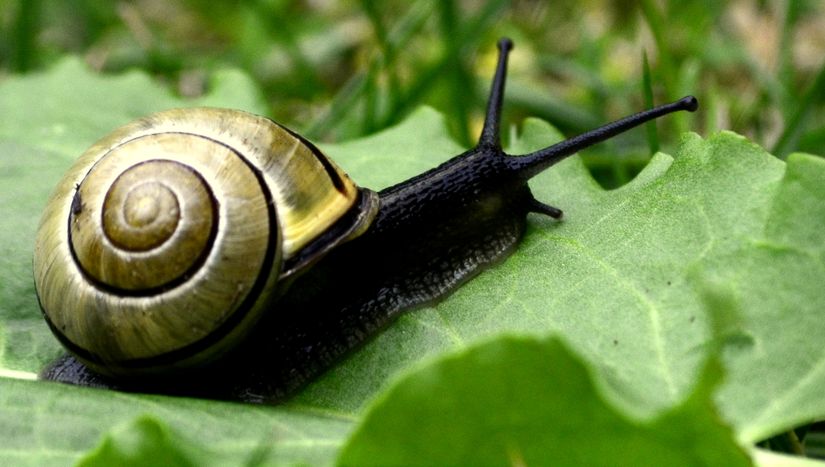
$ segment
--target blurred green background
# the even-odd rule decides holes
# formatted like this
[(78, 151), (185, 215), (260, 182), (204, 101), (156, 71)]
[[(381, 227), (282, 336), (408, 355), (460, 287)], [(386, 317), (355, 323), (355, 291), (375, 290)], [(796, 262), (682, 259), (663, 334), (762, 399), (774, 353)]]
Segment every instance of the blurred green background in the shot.
[(119, 1), (95, 0), (0, 0), (0, 80), (11, 74), (38, 72), (68, 54), (81, 56), (91, 68), (107, 74), (137, 68), (145, 70), (178, 95), (195, 96), (209, 92), (211, 71), (229, 67), (245, 70), (259, 85), (270, 108), (270, 116), (315, 140), (328, 141), (353, 138), (395, 124), (417, 106), (428, 103), (447, 115), (454, 138), (469, 147), (478, 133), (499, 37), (510, 36), (515, 42), (505, 106), (505, 129), (530, 115), (548, 120), (569, 136), (651, 105), (694, 93), (701, 101), (701, 111), (694, 115), (678, 115), (659, 122), (659, 133), (636, 131), (587, 151), (586, 160), (603, 185), (614, 186), (628, 181), (658, 147), (671, 152), (682, 131), (712, 132), (726, 128), (745, 135), (781, 157), (798, 150), (824, 155), (825, 131), (825, 1), (796, 1), (565, 1), (491, 0), (487, 1), (259, 0), (255, 1), (155, 0)]

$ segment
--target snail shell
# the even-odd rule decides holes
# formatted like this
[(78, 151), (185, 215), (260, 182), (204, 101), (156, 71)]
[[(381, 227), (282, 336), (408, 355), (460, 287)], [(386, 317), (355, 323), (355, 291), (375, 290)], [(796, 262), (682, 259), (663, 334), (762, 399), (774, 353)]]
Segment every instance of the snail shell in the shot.
[(337, 166), (307, 141), (268, 119), (238, 111), (208, 108), (165, 111), (129, 124), (95, 144), (72, 167), (48, 203), (36, 241), (35, 278), (40, 304), (48, 323), (63, 344), (86, 364), (104, 374), (130, 374), (207, 363), (243, 337), (265, 308), (277, 313), (271, 304), (296, 272), (302, 271), (337, 244), (362, 233), (377, 211), (377, 195), (359, 187)]

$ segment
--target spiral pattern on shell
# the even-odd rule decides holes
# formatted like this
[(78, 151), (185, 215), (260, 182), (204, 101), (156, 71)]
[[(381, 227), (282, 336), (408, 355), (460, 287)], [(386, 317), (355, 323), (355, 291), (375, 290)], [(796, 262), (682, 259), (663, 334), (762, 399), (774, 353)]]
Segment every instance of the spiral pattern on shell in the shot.
[(236, 343), (278, 295), (283, 264), (353, 208), (359, 190), (344, 173), (297, 136), (266, 119), (241, 112), (217, 109), (189, 109), (163, 112), (123, 127), (91, 148), (77, 162), (56, 191), (43, 216), (35, 250), (35, 279), (40, 303), (50, 327), (67, 349), (98, 371), (111, 374), (127, 374), (204, 364)]

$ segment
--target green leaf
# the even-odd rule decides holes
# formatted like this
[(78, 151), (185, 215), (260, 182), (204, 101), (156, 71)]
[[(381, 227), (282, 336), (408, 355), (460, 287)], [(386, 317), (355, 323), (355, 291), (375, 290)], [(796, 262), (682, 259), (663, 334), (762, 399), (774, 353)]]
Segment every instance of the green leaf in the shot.
[(736, 338), (725, 354), (732, 384), (723, 387), (719, 397), (726, 414), (739, 428), (742, 441), (753, 442), (781, 432), (796, 425), (825, 418), (825, 406), (821, 390), (825, 381), (825, 352), (821, 340), (825, 333), (825, 293), (822, 286), (825, 275), (825, 246), (823, 224), (825, 215), (825, 159), (813, 156), (793, 154), (766, 210), (763, 232), (714, 261), (705, 261), (703, 279), (724, 288), (739, 311), (740, 320)]
[(218, 72), (212, 79), (212, 93), (200, 99), (185, 101), (173, 96), (165, 89), (153, 83), (145, 73), (136, 71), (124, 74), (114, 79), (89, 72), (79, 59), (65, 58), (48, 72), (9, 78), (2, 82), (3, 93), (0, 97), (0, 106), (5, 111), (0, 130), (0, 141), (34, 143), (38, 149), (51, 151), (73, 160), (92, 143), (113, 129), (150, 112), (162, 110), (171, 107), (212, 106), (224, 106), (231, 101), (234, 108), (261, 114), (267, 111), (261, 96), (248, 77), (236, 71), (230, 70)]
[(202, 447), (195, 448), (188, 440), (171, 432), (164, 423), (151, 416), (141, 416), (130, 424), (107, 435), (98, 447), (78, 462), (79, 466), (86, 467), (119, 465), (124, 466), (159, 465), (169, 466), (226, 465), (226, 460), (217, 461), (213, 452), (204, 451)]
[(581, 360), (557, 339), (542, 339), (502, 337), (434, 362), (398, 381), (377, 400), (343, 449), (338, 462), (343, 465), (401, 465), (413, 459), (421, 465), (650, 465), (748, 465), (747, 456), (736, 443), (730, 429), (722, 424), (715, 411), (710, 396), (715, 376), (704, 377), (687, 399), (654, 419), (644, 420), (629, 417), (601, 394)]
[(328, 463), (351, 428), (352, 419), (347, 416), (300, 407), (283, 408), (159, 396), (130, 394), (68, 386), (56, 383), (23, 381), (0, 377), (0, 465), (67, 465), (80, 459), (86, 451), (95, 448), (86, 458), (87, 462), (112, 460), (117, 456), (120, 460), (107, 465), (122, 465), (130, 458), (139, 459), (161, 449), (171, 458), (188, 459), (201, 466), (204, 453), (218, 465), (239, 464), (256, 459), (264, 464), (319, 464)]
[[(678, 411), (693, 395), (720, 321), (725, 325), (722, 356), (727, 376), (714, 397), (719, 411), (743, 446), (825, 416), (825, 399), (819, 389), (825, 384), (824, 305), (825, 168), (821, 160), (796, 154), (783, 163), (738, 135), (725, 132), (704, 139), (689, 133), (674, 156), (659, 153), (631, 183), (610, 192), (600, 188), (577, 158), (572, 158), (530, 181), (537, 198), (566, 210), (563, 222), (531, 215), (526, 237), (512, 257), (477, 277), (441, 303), (408, 313), (299, 393), (291, 402), (276, 408), (121, 393), (15, 379), (35, 373), (62, 351), (40, 317), (31, 277), (31, 251), (38, 218), (49, 194), (74, 157), (114, 127), (140, 115), (170, 107), (208, 104), (262, 112), (264, 105), (248, 79), (230, 70), (214, 77), (212, 93), (198, 101), (182, 101), (138, 73), (102, 77), (88, 72), (75, 59), (68, 59), (46, 73), (8, 78), (0, 83), (0, 248), (0, 451), (0, 464), (67, 464), (107, 439), (118, 440), (123, 429), (140, 432), (144, 414), (168, 428), (169, 440), (184, 439), (239, 462), (265, 451), (264, 462), (330, 463), (370, 400), (383, 395), (390, 379), (425, 360), (443, 358), (495, 337), (517, 333), (541, 339), (558, 334), (582, 362), (602, 402), (617, 420), (653, 422)], [(401, 181), (463, 150), (449, 138), (442, 118), (431, 109), (420, 109), (399, 126), (362, 140), (323, 146), (363, 186), (377, 189)], [(546, 123), (529, 119), (509, 152), (524, 153), (560, 139)], [(704, 409), (688, 409), (680, 437), (692, 433), (691, 422), (711, 428)], [(591, 430), (575, 436), (598, 437), (606, 435)]]

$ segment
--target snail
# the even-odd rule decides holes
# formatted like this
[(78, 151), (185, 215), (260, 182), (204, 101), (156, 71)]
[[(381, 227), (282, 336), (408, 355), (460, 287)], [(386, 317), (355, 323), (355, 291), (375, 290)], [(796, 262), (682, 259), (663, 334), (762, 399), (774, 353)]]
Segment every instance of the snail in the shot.
[(69, 171), (47, 204), (36, 238), (34, 274), (38, 300), (48, 326), (69, 353), (47, 366), (42, 378), (84, 385), (256, 401), (277, 401), (293, 392), (388, 324), (403, 311), (441, 299), (484, 268), (511, 253), (525, 231), (528, 212), (561, 218), (562, 210), (535, 200), (527, 184), (530, 178), (581, 149), (671, 112), (698, 109), (697, 100), (692, 96), (639, 113), (530, 154), (515, 156), (504, 154), (498, 136), (510, 40), (502, 38), (483, 128), (477, 146), (416, 177), (378, 192), (357, 186), (339, 167), (308, 140), (269, 119), (230, 109), (169, 109), (121, 127), (89, 148)]

